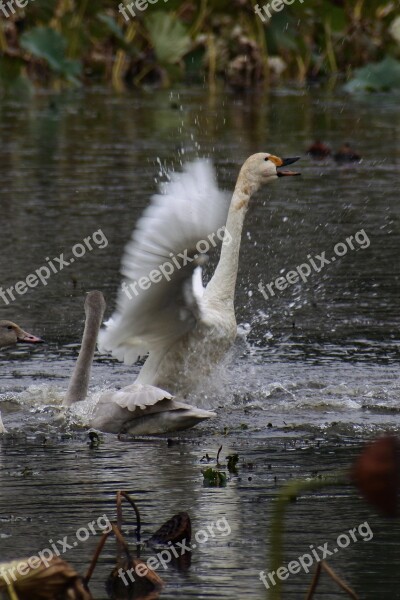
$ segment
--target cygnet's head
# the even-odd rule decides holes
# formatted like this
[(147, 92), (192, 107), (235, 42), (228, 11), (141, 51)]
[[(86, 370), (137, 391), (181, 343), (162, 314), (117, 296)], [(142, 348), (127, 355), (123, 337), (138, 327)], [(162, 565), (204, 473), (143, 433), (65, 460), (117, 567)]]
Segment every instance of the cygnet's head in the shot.
[(101, 315), (101, 319), (106, 309), (106, 303), (103, 294), (99, 291), (95, 290), (87, 293), (84, 306), (86, 315), (87, 317), (90, 313), (94, 313), (97, 315)]

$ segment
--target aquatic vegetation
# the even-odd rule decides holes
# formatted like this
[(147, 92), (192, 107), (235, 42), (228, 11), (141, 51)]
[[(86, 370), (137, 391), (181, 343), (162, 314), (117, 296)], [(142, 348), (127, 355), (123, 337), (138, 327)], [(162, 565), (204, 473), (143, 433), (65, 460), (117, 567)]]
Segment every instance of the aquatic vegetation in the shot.
[(37, 27), (21, 35), (20, 41), (21, 47), (33, 56), (46, 61), (54, 73), (59, 75), (72, 83), (78, 84), (78, 78), (81, 73), (81, 63), (77, 60), (67, 59), (65, 55), (67, 47), (66, 39), (57, 31), (49, 27)]
[(191, 539), (191, 520), (189, 514), (186, 512), (180, 512), (164, 523), (152, 536), (147, 543), (151, 545), (157, 545), (170, 543), (175, 544), (184, 540), (189, 543)]
[(239, 461), (239, 457), (238, 454), (232, 454), (234, 455), (229, 455), (226, 457), (227, 461), (227, 467), (229, 472), (235, 474), (237, 474), (237, 465)]
[(387, 57), (379, 63), (373, 63), (366, 66), (355, 71), (355, 76), (345, 86), (346, 91), (354, 93), (355, 92), (372, 91), (370, 92), (385, 91), (389, 91), (393, 89), (400, 89), (400, 62), (390, 57)]
[[(220, 78), (236, 89), (245, 89), (293, 78), (302, 82), (340, 73), (351, 76), (352, 71), (369, 63), (400, 57), (399, 38), (399, 24), (395, 4), (381, 0), (358, 1), (310, 0), (295, 3), (262, 22), (249, 3), (238, 0), (204, 0), (200, 2), (173, 0), (153, 6), (127, 20), (118, 9), (118, 3), (107, 0), (65, 0), (38, 0), (7, 15), (0, 22), (0, 84), (1, 88), (30, 89), (30, 82), (39, 87), (48, 86), (58, 90), (61, 86), (106, 82), (119, 91), (132, 86), (165, 86), (179, 80), (207, 81), (212, 88)], [(377, 74), (373, 64), (368, 67), (373, 74), (373, 86), (381, 76), (386, 79), (390, 63), (383, 61), (383, 75)], [(362, 85), (351, 82), (349, 89), (363, 89)], [(367, 72), (361, 71), (356, 77), (365, 78)]]
[(179, 63), (188, 52), (191, 46), (191, 40), (183, 24), (179, 19), (176, 14), (171, 13), (153, 12), (145, 19), (145, 25), (151, 39), (156, 57), (161, 65), (173, 65)]
[[(140, 559), (140, 550), (145, 547), (140, 542), (141, 519), (137, 505), (128, 493), (120, 490), (116, 494), (117, 523), (108, 522), (107, 530), (104, 529), (92, 557), (90, 564), (84, 577), (80, 576), (69, 564), (57, 556), (45, 557), (44, 552), (27, 559), (0, 564), (0, 597), (4, 591), (11, 600), (52, 600), (57, 597), (61, 600), (91, 600), (92, 597), (88, 587), (97, 564), (106, 542), (111, 535), (115, 538), (117, 545), (117, 557), (116, 564), (107, 579), (106, 584), (110, 597), (124, 597), (128, 591), (129, 596), (146, 600), (157, 599), (164, 584), (162, 579), (156, 572), (158, 560), (166, 570), (168, 564), (174, 561), (178, 569), (187, 569), (190, 565), (191, 520), (188, 513), (184, 512), (175, 515), (161, 526), (147, 542), (149, 546), (162, 545), (166, 548), (146, 561)], [(125, 499), (132, 506), (136, 516), (136, 556), (133, 556), (122, 532), (123, 518), (121, 501)], [(221, 531), (217, 520), (217, 529)]]
[(211, 467), (207, 467), (209, 468), (202, 470), (204, 480), (203, 482), (205, 486), (212, 487), (225, 487), (227, 483), (227, 477), (225, 473), (217, 469)]
[[(333, 473), (329, 476), (304, 480), (302, 479), (290, 481), (281, 488), (275, 501), (271, 530), (271, 569), (269, 573), (276, 573), (282, 568), (283, 560), (283, 536), (285, 516), (288, 506), (296, 500), (299, 495), (308, 492), (322, 491), (326, 488), (348, 486), (351, 482), (370, 504), (384, 515), (388, 517), (396, 517), (399, 509), (400, 479), (400, 440), (393, 435), (386, 435), (367, 444), (349, 471)], [(356, 594), (326, 565), (325, 557), (333, 554), (325, 548), (318, 546), (324, 550), (322, 558), (318, 556), (318, 564), (325, 563), (323, 567), (337, 584), (347, 592), (350, 597), (357, 598)], [(268, 600), (280, 600), (282, 596), (282, 579), (278, 576), (272, 586), (263, 571), (263, 581), (268, 591)], [(316, 572), (306, 599), (311, 599), (320, 576), (321, 566)], [(314, 558), (309, 554), (311, 561), (307, 566), (308, 570), (315, 561), (315, 549), (313, 549)], [(370, 537), (365, 539), (372, 539), (373, 534), (368, 525)], [(368, 522), (359, 526), (359, 532)], [(351, 532), (353, 541), (355, 541), (353, 528)]]
[[(224, 487), (228, 481), (228, 477), (224, 471), (227, 469), (230, 475), (237, 475), (238, 471), (237, 467), (239, 462), (239, 454), (234, 454), (226, 456), (226, 464), (220, 463), (220, 456), (223, 446), (221, 445), (218, 450), (216, 457), (215, 462), (216, 464), (215, 468), (211, 467), (202, 470), (205, 486), (214, 487)], [(199, 462), (207, 463), (214, 462), (214, 461), (207, 453)]]
[[(8, 593), (9, 600), (52, 600), (56, 598), (74, 600), (91, 600), (92, 597), (82, 579), (70, 565), (59, 557), (53, 557), (47, 566), (38, 559), (35, 566), (26, 560), (18, 560), (0, 565), (0, 596), (3, 591)], [(26, 571), (25, 575), (21, 575), (21, 571)]]
[(310, 600), (314, 597), (314, 593), (317, 587), (322, 571), (325, 571), (331, 578), (347, 595), (355, 600), (359, 598), (351, 588), (341, 579), (327, 562), (323, 560), (317, 564), (315, 574), (309, 590), (307, 594), (306, 600)]

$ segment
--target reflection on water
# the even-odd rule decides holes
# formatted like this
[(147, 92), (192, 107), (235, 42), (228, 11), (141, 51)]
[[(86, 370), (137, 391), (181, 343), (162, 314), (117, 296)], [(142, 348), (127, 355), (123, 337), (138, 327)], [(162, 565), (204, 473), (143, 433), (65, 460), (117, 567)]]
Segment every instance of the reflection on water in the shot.
[[(12, 319), (47, 340), (46, 347), (0, 350), (0, 409), (10, 433), (1, 441), (0, 552), (4, 560), (45, 548), (50, 537), (67, 535), (105, 512), (113, 517), (113, 494), (119, 487), (132, 492), (143, 510), (144, 532), (149, 535), (174, 512), (189, 510), (197, 530), (225, 515), (233, 531), (228, 538), (211, 540), (195, 553), (188, 573), (166, 570), (164, 598), (265, 598), (265, 591), (257, 574), (267, 566), (270, 507), (278, 484), (288, 478), (347, 466), (356, 450), (352, 443), (385, 429), (399, 430), (398, 260), (399, 206), (396, 187), (400, 150), (398, 144), (399, 117), (397, 101), (389, 96), (350, 100), (320, 92), (278, 91), (267, 97), (207, 96), (200, 90), (115, 97), (102, 89), (22, 101), (5, 99), (0, 106), (1, 231), (0, 282), (5, 290), (62, 254), (70, 258), (72, 247), (100, 229), (108, 240), (107, 248), (97, 246), (7, 306), (0, 298), (0, 318)], [(121, 442), (109, 435), (97, 450), (88, 448), (85, 435), (74, 433), (60, 419), (60, 405), (76, 355), (83, 326), (83, 296), (88, 289), (102, 289), (111, 313), (119, 280), (120, 258), (135, 222), (167, 167), (197, 156), (211, 156), (216, 163), (221, 185), (231, 190), (241, 162), (252, 152), (263, 150), (284, 156), (299, 154), (317, 137), (337, 148), (348, 139), (364, 157), (360, 165), (338, 166), (332, 161), (314, 162), (305, 156), (298, 164), (303, 177), (283, 179), (256, 194), (245, 225), (237, 294), (237, 312), (242, 334), (226, 363), (193, 401), (217, 409), (218, 418), (180, 436), (181, 444), (167, 447), (165, 439)], [(377, 517), (350, 491), (301, 498), (292, 509), (286, 539), (288, 560), (368, 519), (375, 540), (351, 545), (331, 562), (363, 598), (395, 598), (397, 592), (394, 575), (399, 557), (398, 528)], [(265, 299), (258, 289), (324, 252), (331, 259), (334, 246), (364, 229), (371, 245), (353, 250), (316, 272)], [(214, 456), (221, 442), (224, 455), (239, 451), (241, 468), (224, 489), (203, 488), (200, 459), (207, 452)], [(91, 392), (131, 384), (140, 367), (127, 368), (106, 357), (96, 356)], [(96, 598), (105, 598), (103, 582), (112, 565), (114, 549), (110, 543), (93, 585)], [(310, 579), (301, 573), (286, 581), (285, 597), (303, 597)], [(88, 540), (66, 558), (84, 571), (96, 541)], [(341, 597), (324, 578), (321, 592), (327, 598)]]

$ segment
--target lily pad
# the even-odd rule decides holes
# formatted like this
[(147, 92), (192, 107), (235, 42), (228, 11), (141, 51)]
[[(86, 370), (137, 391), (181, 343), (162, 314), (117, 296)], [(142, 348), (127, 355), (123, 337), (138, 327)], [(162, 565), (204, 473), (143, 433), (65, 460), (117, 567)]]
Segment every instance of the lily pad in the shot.
[(52, 70), (74, 83), (79, 83), (77, 79), (81, 72), (81, 65), (80, 61), (68, 59), (65, 56), (67, 43), (64, 37), (58, 32), (48, 27), (37, 27), (32, 30), (27, 32), (21, 36), (21, 46), (35, 57), (46, 60)]
[(159, 12), (155, 12), (148, 16), (145, 20), (146, 27), (149, 33), (157, 58), (161, 64), (166, 64), (173, 65), (180, 61), (191, 48), (191, 40), (184, 25), (174, 14)]
[(400, 62), (390, 57), (387, 57), (379, 63), (371, 63), (362, 68), (356, 70), (354, 78), (349, 81), (345, 86), (345, 90), (351, 93), (363, 91), (389, 91), (393, 89), (400, 89)]

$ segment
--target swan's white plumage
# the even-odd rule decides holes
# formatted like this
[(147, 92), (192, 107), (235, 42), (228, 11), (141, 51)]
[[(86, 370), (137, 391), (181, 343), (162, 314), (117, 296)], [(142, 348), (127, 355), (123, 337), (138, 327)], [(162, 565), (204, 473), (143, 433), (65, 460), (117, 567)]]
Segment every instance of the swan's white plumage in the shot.
[(162, 280), (129, 300), (123, 292), (119, 294), (117, 310), (113, 317), (113, 322), (100, 337), (101, 349), (109, 350), (119, 359), (131, 363), (141, 354), (148, 351), (149, 355), (135, 383), (151, 385), (168, 390), (184, 398), (196, 389), (201, 382), (211, 374), (233, 343), (237, 334), (234, 301), (243, 224), (251, 196), (264, 184), (277, 180), (279, 176), (296, 174), (289, 171), (277, 173), (277, 167), (295, 162), (297, 158), (283, 159), (267, 153), (258, 153), (249, 157), (242, 166), (227, 212), (225, 195), (218, 190), (213, 169), (207, 161), (197, 161), (184, 167), (183, 173), (172, 174), (171, 181), (162, 187), (163, 194), (154, 196), (126, 250), (122, 265), (123, 286), (149, 276), (152, 269), (157, 269), (163, 260), (187, 250), (190, 256), (195, 256), (198, 242), (206, 239), (219, 228), (224, 237), (219, 261), (215, 271), (205, 290), (202, 285), (201, 274), (195, 261), (181, 269), (175, 269), (170, 281)]
[[(161, 193), (153, 196), (150, 205), (139, 220), (131, 239), (126, 248), (122, 263), (122, 274), (128, 286), (133, 285), (168, 261), (187, 250), (187, 255), (193, 259), (198, 253), (195, 245), (201, 240), (206, 240), (225, 224), (228, 207), (228, 196), (218, 189), (214, 168), (207, 160), (197, 160), (185, 166), (182, 173), (172, 173), (170, 180), (160, 187)], [(201, 256), (178, 269), (176, 266), (168, 281), (163, 277), (161, 281), (152, 283), (148, 289), (143, 290), (136, 284), (136, 291), (130, 290), (131, 300), (121, 288), (118, 296), (116, 312), (99, 336), (99, 347), (101, 351), (111, 351), (115, 357), (128, 364), (135, 362), (140, 355), (166, 348), (194, 328), (202, 313), (201, 299), (203, 291), (199, 266), (203, 260)], [(183, 259), (177, 258), (182, 265)]]
[(149, 406), (153, 406), (162, 399), (172, 399), (173, 396), (164, 390), (153, 386), (138, 384), (131, 384), (133, 385), (127, 386), (119, 391), (113, 393), (113, 401), (122, 408), (126, 408), (131, 411), (133, 411), (137, 408), (144, 409)]

